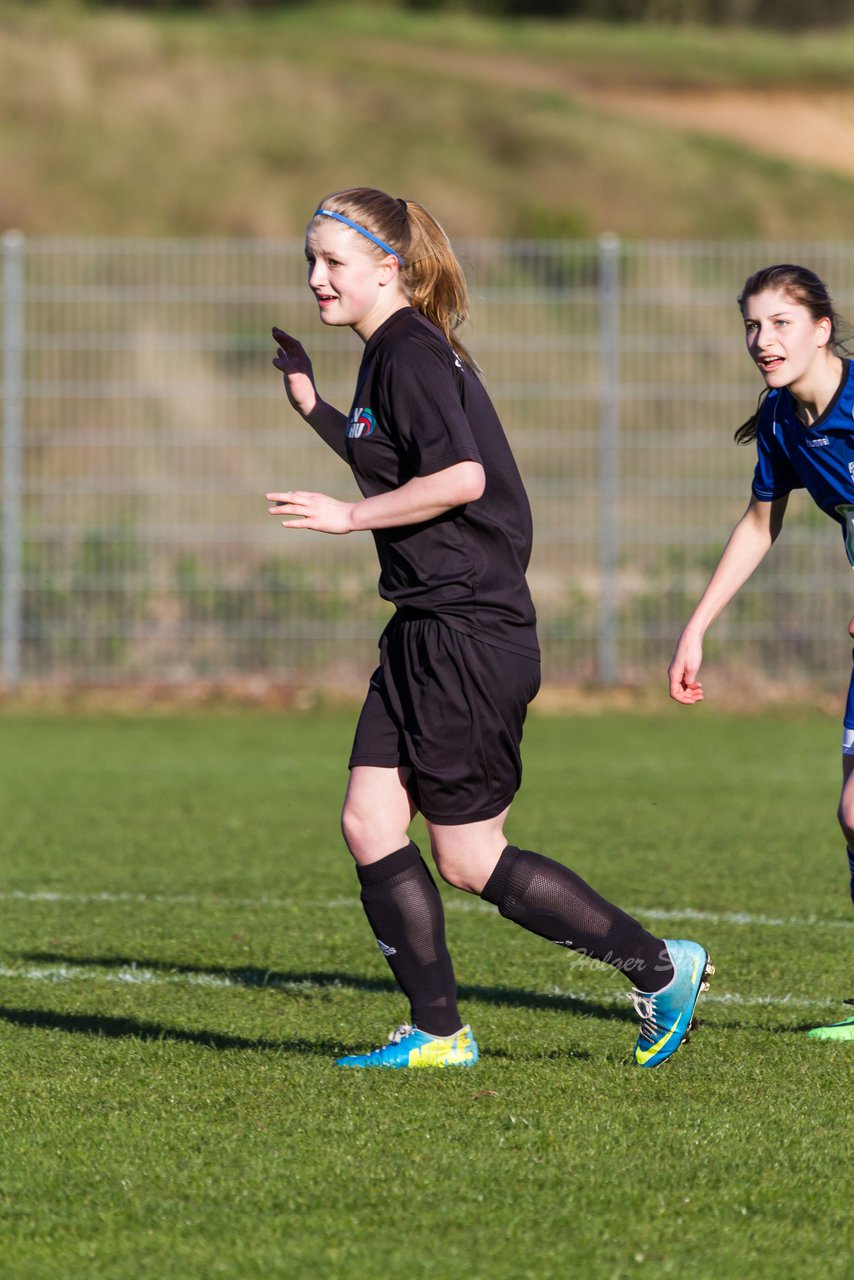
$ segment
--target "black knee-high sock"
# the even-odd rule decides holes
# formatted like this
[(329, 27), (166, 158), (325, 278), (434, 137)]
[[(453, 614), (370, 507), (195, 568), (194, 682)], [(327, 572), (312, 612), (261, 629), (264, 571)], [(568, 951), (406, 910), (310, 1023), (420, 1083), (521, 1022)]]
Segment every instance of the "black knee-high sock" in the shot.
[(357, 867), (361, 888), (361, 901), (378, 943), (397, 981), (410, 1003), (412, 1024), (428, 1034), (443, 1036), (454, 1034), (462, 1025), (456, 1002), (456, 986), (452, 962), (445, 941), (443, 904), (435, 883), (415, 844), (410, 844), (372, 864)]
[(497, 906), (501, 914), (542, 937), (596, 958), (624, 972), (641, 991), (654, 992), (663, 988), (672, 979), (673, 971), (664, 941), (648, 933), (640, 923), (593, 891), (589, 885), (567, 867), (537, 853), (507, 845), (481, 894), (482, 898)]

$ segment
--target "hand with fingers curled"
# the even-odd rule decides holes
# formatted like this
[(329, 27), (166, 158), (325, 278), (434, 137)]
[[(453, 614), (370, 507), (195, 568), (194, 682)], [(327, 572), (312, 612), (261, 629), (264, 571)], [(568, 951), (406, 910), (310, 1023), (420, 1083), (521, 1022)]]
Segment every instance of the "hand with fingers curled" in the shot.
[(305, 491), (270, 492), (264, 496), (276, 505), (269, 507), (270, 514), (292, 517), (281, 521), (284, 528), (301, 529), (339, 535), (352, 532), (356, 527), (353, 521), (355, 503), (341, 501), (324, 494)]
[(668, 669), (670, 695), (673, 699), (686, 705), (693, 705), (704, 700), (703, 686), (697, 677), (703, 658), (702, 642), (700, 637), (686, 629), (680, 636), (673, 658)]

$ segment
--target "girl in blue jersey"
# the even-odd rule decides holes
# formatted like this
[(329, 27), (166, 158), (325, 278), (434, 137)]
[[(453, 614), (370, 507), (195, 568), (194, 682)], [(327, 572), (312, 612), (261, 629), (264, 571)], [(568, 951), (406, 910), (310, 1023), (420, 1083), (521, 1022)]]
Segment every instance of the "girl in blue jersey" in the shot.
[[(755, 414), (735, 433), (738, 443), (756, 443), (757, 459), (749, 506), (733, 531), (709, 583), (679, 639), (669, 670), (671, 696), (682, 704), (695, 704), (704, 698), (697, 676), (702, 660), (702, 640), (707, 629), (756, 568), (780, 533), (791, 490), (805, 487), (818, 506), (840, 525), (848, 557), (854, 567), (854, 367), (839, 339), (840, 322), (825, 284), (812, 272), (798, 265), (782, 264), (763, 269), (748, 278), (739, 297), (748, 350), (768, 388)], [(854, 675), (852, 671), (843, 728), (843, 781), (838, 817), (846, 842), (854, 898)], [(853, 1017), (810, 1031), (811, 1037), (854, 1040)], [(854, 617), (848, 630), (854, 638)]]
[(684, 1041), (709, 962), (705, 949), (694, 941), (658, 939), (560, 863), (508, 843), (503, 828), (521, 778), (520, 744), (527, 706), (539, 688), (540, 668), (535, 614), (525, 576), (532, 541), (531, 510), (506, 437), (474, 364), (454, 332), (468, 312), (465, 278), (443, 230), (422, 206), (366, 187), (333, 193), (313, 213), (306, 234), (308, 281), (324, 325), (352, 328), (365, 345), (352, 406), (346, 415), (320, 398), (308, 357), (297, 339), (275, 328), (276, 359), (291, 405), (351, 468), (363, 498), (353, 502), (301, 490), (267, 494), (285, 528), (337, 534), (371, 531), (380, 563), (380, 594), (395, 606), (356, 729), (342, 819), (344, 838), (355, 861), (364, 909), (380, 949), (408, 1000), (410, 1019), (380, 1049), (339, 1059), (346, 1068), (469, 1066), (479, 1057), (471, 1027), (462, 1025), (439, 891), (408, 830), (416, 810), (424, 816), (435, 864), (444, 880), (497, 906), (501, 914), (540, 936), (608, 963), (634, 981), (633, 1000), (642, 1020), (634, 1058), (641, 1067), (658, 1067)]

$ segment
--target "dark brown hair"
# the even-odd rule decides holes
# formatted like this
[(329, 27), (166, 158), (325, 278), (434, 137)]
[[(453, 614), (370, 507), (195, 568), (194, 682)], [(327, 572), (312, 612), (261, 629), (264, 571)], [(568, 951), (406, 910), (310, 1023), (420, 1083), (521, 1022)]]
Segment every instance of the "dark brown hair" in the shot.
[[(806, 308), (815, 322), (828, 318), (832, 327), (827, 347), (836, 355), (841, 357), (850, 355), (840, 334), (843, 324), (834, 306), (833, 300), (826, 285), (816, 274), (807, 268), (793, 264), (777, 264), (759, 270), (747, 279), (738, 297), (738, 305), (744, 317), (746, 301), (768, 290), (780, 290), (793, 302)], [(760, 395), (755, 412), (733, 433), (737, 444), (748, 444), (755, 440), (761, 406), (767, 392), (767, 387)]]

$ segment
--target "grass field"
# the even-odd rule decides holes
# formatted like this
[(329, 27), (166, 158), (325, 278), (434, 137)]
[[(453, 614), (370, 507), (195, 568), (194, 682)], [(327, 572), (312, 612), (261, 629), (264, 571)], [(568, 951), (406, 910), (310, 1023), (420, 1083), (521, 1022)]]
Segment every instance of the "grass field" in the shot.
[(532, 716), (526, 738), (526, 782), (513, 813), (511, 838), (561, 858), (664, 935), (700, 937), (718, 966), (699, 1032), (666, 1068), (648, 1073), (629, 1064), (637, 1027), (620, 978), (514, 928), (477, 900), (447, 891), (448, 927), (465, 1009), (481, 1042), (482, 1062), (470, 1072), (344, 1073), (331, 1064), (336, 1052), (376, 1043), (406, 1014), (360, 912), (353, 873), (336, 828), (353, 714), (239, 712), (121, 716), (4, 715), (0, 721), (3, 1120), (0, 1189), (1, 1274), (10, 1280), (276, 1278), (464, 1275), (485, 1280), (667, 1276), (762, 1280), (850, 1275), (851, 1046), (807, 1041), (805, 1027), (843, 1014), (838, 998), (850, 995), (851, 913), (841, 841), (834, 827), (838, 726), (814, 715), (728, 720), (703, 708), (650, 715)]

